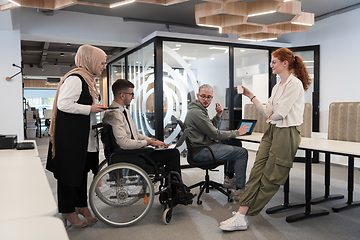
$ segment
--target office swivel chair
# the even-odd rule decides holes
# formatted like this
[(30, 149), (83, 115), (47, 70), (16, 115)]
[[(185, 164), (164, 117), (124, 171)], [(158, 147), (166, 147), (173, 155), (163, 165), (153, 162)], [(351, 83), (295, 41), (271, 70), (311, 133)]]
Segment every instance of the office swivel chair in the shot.
[[(214, 169), (221, 165), (225, 165), (227, 161), (223, 160), (215, 159), (214, 155), (211, 149), (207, 146), (192, 146), (188, 138), (186, 138), (186, 143), (188, 151), (187, 158), (187, 160), (190, 166), (201, 168), (201, 169), (205, 170), (205, 180), (189, 186), (190, 189), (200, 186), (200, 192), (198, 196), (197, 203), (198, 205), (202, 204), (202, 201), (200, 199), (204, 191), (206, 191), (206, 193), (209, 193), (209, 188), (213, 188), (219, 191), (228, 197), (228, 201), (231, 202), (234, 200), (231, 197), (231, 191), (227, 190), (227, 191), (224, 190), (222, 184), (212, 181), (209, 176), (209, 171), (219, 171)], [(200, 149), (203, 148), (208, 148), (213, 158), (208, 160), (210, 161), (202, 162), (197, 162), (193, 161), (192, 156), (193, 150), (196, 149)], [(182, 132), (186, 129), (186, 125), (181, 120), (177, 120), (177, 122), (181, 128)]]

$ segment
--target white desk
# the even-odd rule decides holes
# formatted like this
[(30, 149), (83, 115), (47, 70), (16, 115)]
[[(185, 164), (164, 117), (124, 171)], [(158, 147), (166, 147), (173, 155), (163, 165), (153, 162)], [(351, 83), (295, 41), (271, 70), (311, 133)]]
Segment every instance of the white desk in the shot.
[(34, 217), (36, 218), (18, 219), (19, 220), (4, 221), (0, 222), (0, 239), (13, 240), (67, 240), (69, 239), (66, 231), (62, 222), (59, 218), (51, 217)]
[[(305, 212), (303, 213), (287, 217), (285, 221), (293, 222), (310, 217), (320, 216), (329, 214), (328, 212), (323, 210), (312, 212), (311, 209), (311, 203), (315, 204), (326, 200), (343, 198), (344, 197), (339, 195), (331, 196), (329, 194), (330, 178), (330, 154), (342, 155), (347, 156), (349, 160), (348, 165), (348, 199), (346, 203), (332, 208), (334, 212), (335, 212), (352, 207), (360, 206), (360, 202), (353, 202), (354, 178), (354, 157), (360, 157), (360, 143), (356, 142), (339, 141), (326, 139), (302, 138), (299, 148), (306, 151), (305, 192)], [(317, 199), (316, 201), (311, 201), (311, 152), (313, 151), (324, 152), (326, 157), (325, 162), (325, 196)], [(301, 206), (302, 204), (289, 205), (288, 200), (288, 181), (287, 184), (286, 189), (284, 185), (284, 204), (267, 210), (267, 213), (273, 213), (280, 210)], [(251, 135), (240, 136), (236, 138), (246, 141), (260, 143), (263, 133), (254, 133)]]
[[(8, 149), (1, 149), (0, 152), (0, 160), (4, 158), (8, 158), (27, 157), (35, 157), (39, 156), (38, 149), (35, 140), (26, 140), (26, 142), (33, 142), (35, 143), (35, 147), (34, 149), (26, 150)], [(20, 142), (22, 142), (21, 140)]]
[[(360, 157), (360, 142), (354, 142), (340, 141), (324, 139), (308, 138), (303, 137), (300, 144), (299, 149), (310, 150), (316, 151), (327, 152), (331, 154), (342, 155)], [(263, 133), (254, 132), (250, 135), (246, 135), (237, 137), (237, 139), (256, 143), (260, 143)]]
[(0, 199), (0, 221), (15, 219), (22, 219), (40, 216), (53, 216), (57, 211), (57, 207), (54, 198), (39, 157), (14, 157), (0, 159), (0, 189), (2, 196)]

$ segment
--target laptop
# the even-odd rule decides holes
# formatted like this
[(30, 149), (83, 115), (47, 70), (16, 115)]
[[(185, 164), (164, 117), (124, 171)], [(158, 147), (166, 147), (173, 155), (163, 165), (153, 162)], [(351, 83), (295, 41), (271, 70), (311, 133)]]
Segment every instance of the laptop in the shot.
[(163, 147), (159, 148), (155, 148), (155, 150), (159, 150), (174, 149), (180, 147), (183, 143), (187, 137), (191, 129), (192, 128), (186, 128), (183, 132), (181, 136), (176, 144), (172, 144), (167, 147), (168, 148)]
[(243, 126), (246, 125), (250, 128), (247, 129), (247, 132), (243, 135), (251, 135), (255, 127), (257, 120), (242, 119), (239, 124), (237, 128), (238, 129)]

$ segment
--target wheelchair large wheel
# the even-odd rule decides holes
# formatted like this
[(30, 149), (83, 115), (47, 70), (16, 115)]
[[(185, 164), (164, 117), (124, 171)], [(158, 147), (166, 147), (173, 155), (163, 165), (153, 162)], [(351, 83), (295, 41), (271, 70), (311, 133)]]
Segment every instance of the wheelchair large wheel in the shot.
[(153, 204), (154, 198), (154, 186), (151, 180), (145, 171), (139, 167), (135, 165), (127, 163), (119, 163), (117, 164), (113, 164), (99, 172), (95, 177), (90, 187), (89, 194), (89, 199), (90, 205), (94, 213), (102, 222), (115, 227), (127, 226), (132, 225), (144, 218), (150, 210)]

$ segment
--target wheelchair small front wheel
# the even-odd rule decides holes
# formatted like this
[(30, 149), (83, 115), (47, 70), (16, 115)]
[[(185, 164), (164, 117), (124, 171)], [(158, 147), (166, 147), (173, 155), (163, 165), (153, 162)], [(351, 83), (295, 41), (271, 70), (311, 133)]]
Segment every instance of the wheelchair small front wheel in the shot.
[(116, 227), (129, 226), (136, 223), (145, 217), (152, 207), (154, 199), (154, 185), (146, 172), (138, 166), (128, 163), (119, 163), (108, 166), (97, 174), (91, 184), (89, 192), (89, 200), (91, 208), (98, 219), (108, 225)]
[(166, 225), (170, 223), (172, 216), (172, 209), (168, 208), (166, 208), (163, 213), (163, 221)]

